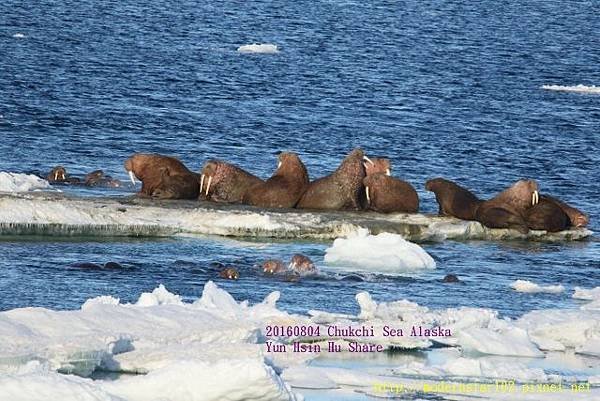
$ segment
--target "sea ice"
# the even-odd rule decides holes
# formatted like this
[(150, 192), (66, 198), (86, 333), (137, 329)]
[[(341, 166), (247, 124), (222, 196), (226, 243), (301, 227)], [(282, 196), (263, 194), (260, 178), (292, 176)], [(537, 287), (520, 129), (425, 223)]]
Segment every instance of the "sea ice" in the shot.
[(0, 192), (25, 192), (43, 189), (50, 189), (51, 187), (47, 181), (33, 175), (5, 172), (0, 172)]
[(270, 54), (274, 54), (279, 52), (278, 46), (273, 44), (258, 44), (254, 43), (254, 44), (243, 45), (238, 47), (236, 51), (243, 53), (255, 53)]
[(542, 286), (527, 280), (517, 280), (510, 284), (514, 290), (518, 292), (531, 293), (560, 293), (565, 290), (564, 286), (560, 285)]

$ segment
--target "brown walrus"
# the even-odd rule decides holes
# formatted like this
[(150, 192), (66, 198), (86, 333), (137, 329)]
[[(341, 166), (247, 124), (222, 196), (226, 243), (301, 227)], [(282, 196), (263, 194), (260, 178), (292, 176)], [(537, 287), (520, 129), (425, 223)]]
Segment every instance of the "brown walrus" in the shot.
[(239, 273), (237, 269), (230, 267), (224, 269), (219, 272), (219, 276), (226, 279), (235, 280), (239, 279)]
[(539, 199), (539, 203), (526, 210), (525, 219), (529, 228), (536, 230), (544, 230), (550, 232), (556, 232), (561, 231), (570, 227), (583, 227), (587, 225), (589, 221), (589, 217), (584, 213), (549, 195), (541, 195)]
[(436, 178), (427, 181), (425, 186), (426, 190), (434, 192), (439, 208), (439, 215), (444, 216), (451, 216), (466, 220), (477, 220), (476, 215), (477, 210), (482, 202), (480, 199), (468, 190), (451, 181), (441, 178)]
[(357, 148), (350, 153), (342, 162), (338, 168), (331, 174), (311, 182), (306, 191), (298, 203), (296, 207), (303, 209), (338, 210), (356, 210), (361, 209), (361, 195), (363, 186), (362, 181), (366, 174), (363, 164), (364, 156), (362, 149)]
[(267, 274), (279, 274), (284, 273), (288, 270), (287, 269), (283, 262), (281, 260), (271, 259), (270, 259), (262, 263), (263, 272)]
[(419, 206), (419, 200), (417, 192), (408, 182), (389, 176), (384, 173), (369, 174), (363, 180), (367, 201), (367, 207), (372, 210), (382, 213), (404, 212), (407, 213), (417, 213)]
[(199, 186), (196, 175), (192, 177), (186, 174), (178, 174), (172, 175), (169, 167), (161, 167), (162, 174), (160, 183), (154, 190), (151, 195), (152, 197), (160, 199), (194, 199), (198, 198), (199, 192)]
[(382, 173), (389, 176), (391, 175), (391, 164), (388, 158), (374, 158), (370, 159), (365, 156), (364, 158), (365, 160), (363, 163), (365, 170), (366, 176), (373, 175), (373, 174)]
[(84, 178), (84, 184), (87, 186), (96, 186), (111, 187), (115, 188), (121, 186), (121, 182), (118, 180), (111, 177), (107, 175), (101, 170), (96, 170), (87, 174)]
[(531, 207), (539, 203), (539, 199), (538, 184), (533, 180), (520, 180), (490, 200), (481, 203), (476, 213), (477, 220), (487, 227), (492, 228), (511, 228), (516, 229), (522, 233), (527, 233), (529, 230), (525, 217), (527, 210)]
[(281, 208), (290, 208), (295, 206), (302, 195), (306, 191), (309, 181), (307, 170), (297, 154), (290, 152), (281, 152), (278, 157), (278, 167), (271, 178), (265, 181), (250, 186), (244, 195), (243, 202), (250, 205), (262, 207)]
[(220, 160), (209, 160), (204, 165), (201, 173), (200, 188), (200, 197), (209, 200), (220, 202), (237, 203), (242, 201), (245, 193), (251, 186), (260, 184), (265, 182), (263, 180), (249, 173), (237, 166)]
[(198, 175), (192, 172), (181, 162), (175, 158), (156, 154), (136, 154), (125, 161), (124, 166), (128, 172), (133, 183), (135, 183), (134, 177), (137, 177), (143, 183), (139, 195), (153, 196), (155, 191), (160, 188), (166, 191), (162, 193), (170, 192), (169, 188), (161, 188), (161, 186), (165, 181), (165, 177), (169, 178), (166, 182), (171, 182), (174, 186), (178, 182), (185, 182), (197, 189), (190, 194), (190, 199), (197, 198), (199, 192)]
[(306, 256), (301, 254), (294, 254), (288, 267), (291, 271), (302, 275), (306, 275), (317, 274), (318, 270), (312, 260)]
[(80, 179), (76, 177), (68, 176), (66, 169), (62, 166), (56, 166), (47, 174), (46, 179), (49, 182), (55, 184), (80, 184)]

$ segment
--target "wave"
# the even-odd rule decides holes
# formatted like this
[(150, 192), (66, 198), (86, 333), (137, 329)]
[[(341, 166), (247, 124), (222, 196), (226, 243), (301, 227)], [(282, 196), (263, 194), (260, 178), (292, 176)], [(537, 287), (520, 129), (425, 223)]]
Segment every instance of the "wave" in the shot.
[(237, 51), (241, 53), (251, 53), (272, 54), (279, 53), (278, 46), (273, 44), (250, 44), (246, 45), (238, 46)]
[(158, 201), (136, 198), (86, 198), (70, 197), (61, 193), (32, 192), (26, 193), (0, 194), (0, 235), (111, 236), (140, 236), (163, 237), (187, 234), (198, 234), (234, 237), (332, 240), (350, 235), (363, 227), (374, 235), (386, 232), (399, 235), (407, 241), (422, 242), (453, 240), (517, 240), (564, 241), (581, 240), (591, 235), (592, 231), (582, 228), (553, 233), (542, 231), (531, 231), (527, 234), (522, 234), (515, 230), (486, 228), (479, 223), (451, 218), (416, 214), (401, 214), (387, 215), (357, 212), (309, 212), (294, 210), (267, 210), (235, 205), (223, 205), (206, 202), (188, 201)]
[(580, 84), (572, 86), (552, 85), (544, 85), (540, 88), (547, 90), (555, 91), (570, 92), (578, 93), (595, 94), (600, 94), (600, 87), (594, 86), (588, 86)]

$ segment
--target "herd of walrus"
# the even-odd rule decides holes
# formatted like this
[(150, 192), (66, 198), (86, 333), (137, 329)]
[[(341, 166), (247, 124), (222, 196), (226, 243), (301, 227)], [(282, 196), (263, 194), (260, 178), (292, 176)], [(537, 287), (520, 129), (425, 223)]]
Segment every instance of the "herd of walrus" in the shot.
[[(307, 170), (297, 153), (283, 152), (278, 155), (278, 165), (272, 176), (264, 180), (231, 163), (219, 160), (207, 160), (200, 173), (194, 173), (176, 158), (157, 154), (135, 154), (124, 162), (124, 166), (134, 184), (136, 179), (143, 183), (138, 196), (162, 199), (197, 199), (216, 202), (244, 204), (264, 208), (291, 208), (317, 210), (369, 210), (382, 213), (417, 213), (419, 209), (418, 194), (412, 185), (391, 175), (391, 163), (387, 158), (368, 158), (361, 149), (357, 148), (348, 155), (334, 172), (310, 182)], [(491, 199), (482, 200), (465, 188), (441, 177), (426, 181), (425, 189), (433, 192), (439, 205), (439, 215), (477, 221), (490, 228), (510, 228), (526, 234), (530, 229), (557, 232), (572, 227), (582, 227), (588, 224), (589, 218), (585, 213), (549, 195), (541, 195), (537, 183), (533, 180), (520, 180)], [(99, 171), (91, 172), (83, 180), (68, 176), (64, 167), (55, 167), (46, 178), (52, 183), (70, 183), (88, 185), (120, 186), (119, 182)]]

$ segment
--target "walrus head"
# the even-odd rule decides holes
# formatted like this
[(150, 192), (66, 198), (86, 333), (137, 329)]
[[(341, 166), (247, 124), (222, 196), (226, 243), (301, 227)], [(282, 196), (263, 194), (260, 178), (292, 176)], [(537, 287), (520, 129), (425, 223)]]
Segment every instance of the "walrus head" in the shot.
[(50, 182), (56, 182), (65, 181), (67, 176), (65, 168), (61, 166), (57, 166), (52, 169), (50, 173), (48, 174), (47, 179)]
[(301, 273), (307, 273), (314, 272), (316, 268), (314, 264), (311, 259), (304, 255), (300, 254), (295, 254), (292, 258), (290, 263), (288, 267), (290, 270), (295, 271)]
[(437, 178), (431, 179), (427, 181), (426, 180), (425, 189), (428, 191), (435, 192), (446, 185), (447, 185), (452, 182), (440, 177)]
[(140, 177), (141, 172), (139, 167), (144, 160), (145, 160), (147, 155), (140, 154), (136, 154), (124, 161), (124, 168), (128, 173), (131, 181), (134, 186), (136, 182), (134, 179), (143, 180), (143, 177)]
[(539, 188), (537, 182), (533, 180), (519, 180), (510, 187), (502, 192), (493, 199), (507, 204), (518, 210), (523, 211), (539, 203)]
[(263, 271), (263, 272), (267, 274), (274, 274), (281, 273), (286, 271), (286, 268), (282, 261), (278, 260), (273, 259), (265, 261), (262, 265)]
[(308, 185), (309, 181), (308, 173), (305, 166), (298, 155), (292, 152), (281, 152), (278, 156), (278, 165), (277, 169), (274, 174), (274, 176), (283, 175), (292, 175), (303, 182), (306, 185)]
[[(219, 165), (219, 161), (215, 160), (210, 160), (205, 163), (201, 172), (200, 185), (200, 195), (204, 194), (208, 199), (210, 188), (214, 178), (217, 173)], [(206, 181), (206, 189), (204, 193), (204, 184)]]
[(234, 268), (229, 267), (223, 270), (219, 273), (220, 277), (231, 280), (235, 280), (239, 279), (239, 272)]
[(376, 158), (370, 159), (364, 155), (364, 161), (363, 163), (365, 170), (367, 176), (379, 173), (383, 173), (389, 176), (391, 175), (391, 164), (388, 158)]

